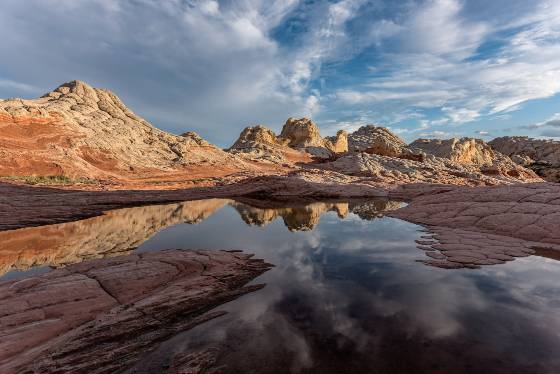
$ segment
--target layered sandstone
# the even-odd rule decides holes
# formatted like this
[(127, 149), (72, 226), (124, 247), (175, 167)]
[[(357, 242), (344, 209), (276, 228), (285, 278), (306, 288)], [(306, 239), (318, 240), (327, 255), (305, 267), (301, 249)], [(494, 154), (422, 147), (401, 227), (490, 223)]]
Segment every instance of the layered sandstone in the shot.
[(333, 161), (320, 165), (323, 168), (350, 175), (374, 178), (377, 182), (396, 185), (410, 183), (439, 183), (463, 185), (486, 185), (507, 184), (523, 182), (537, 182), (542, 180), (531, 171), (512, 163), (513, 162), (502, 164), (498, 162), (489, 166), (483, 165), (462, 164), (443, 158), (433, 156), (423, 157), (419, 160), (402, 157), (391, 157), (365, 153), (346, 154)]
[(472, 165), (480, 168), (480, 172), (488, 176), (504, 177), (506, 179), (517, 179), (521, 181), (537, 181), (537, 175), (532, 171), (518, 165), (507, 156), (492, 149), (489, 144), (480, 139), (468, 138), (453, 138), (448, 140), (434, 139), (419, 139), (413, 142), (409, 145), (409, 149), (413, 150), (417, 149), (427, 154), (440, 158), (447, 159), (458, 165)]
[(250, 255), (236, 252), (173, 250), (138, 254), (76, 264), (46, 274), (17, 281), (0, 282), (0, 299), (2, 303), (0, 310), (0, 372), (6, 373), (37, 372), (76, 372), (99, 373), (119, 372), (128, 367), (163, 340), (224, 313), (206, 311), (249, 292), (257, 290), (263, 285), (243, 286), (248, 282), (269, 269), (270, 265), (260, 260), (252, 260)]
[(348, 136), (348, 150), (356, 152), (365, 152), (385, 156), (398, 157), (402, 154), (402, 150), (407, 144), (399, 137), (386, 128), (372, 125), (366, 125), (368, 126), (363, 126)]
[(420, 149), (425, 153), (433, 155), (437, 157), (446, 158), (452, 161), (462, 164), (475, 164), (479, 165), (492, 164), (498, 155), (494, 152), (490, 146), (480, 139), (468, 138), (453, 138), (451, 139), (420, 139), (416, 140), (409, 145), (410, 148), (415, 148)]
[(312, 160), (307, 154), (288, 147), (289, 140), (280, 138), (271, 130), (261, 125), (246, 127), (241, 133), (239, 137), (233, 145), (229, 148), (229, 152), (251, 160), (263, 160), (275, 163), (308, 162)]
[(546, 180), (553, 182), (560, 182), (560, 142), (547, 139), (534, 139), (523, 136), (515, 136), (513, 137), (503, 137), (497, 138), (489, 142), (493, 149), (511, 157), (516, 162), (535, 171), (535, 172)]
[(336, 132), (336, 136), (325, 137), (325, 146), (329, 149), (336, 153), (343, 153), (348, 151), (348, 133), (344, 130), (340, 130)]
[(289, 118), (284, 125), (279, 138), (286, 140), (288, 145), (292, 148), (304, 150), (318, 157), (325, 158), (331, 157), (333, 153), (338, 153), (347, 151), (347, 133), (340, 130), (334, 138), (325, 138), (321, 137), (318, 127), (314, 122), (307, 118), (296, 119), (294, 118)]
[(191, 168), (213, 168), (216, 175), (220, 172), (248, 168), (242, 161), (205, 141), (192, 131), (178, 136), (159, 130), (127, 108), (116, 95), (105, 89), (94, 88), (81, 81), (73, 81), (63, 85), (39, 98), (31, 100), (17, 99), (0, 100), (0, 175), (59, 175), (105, 179), (185, 171)]

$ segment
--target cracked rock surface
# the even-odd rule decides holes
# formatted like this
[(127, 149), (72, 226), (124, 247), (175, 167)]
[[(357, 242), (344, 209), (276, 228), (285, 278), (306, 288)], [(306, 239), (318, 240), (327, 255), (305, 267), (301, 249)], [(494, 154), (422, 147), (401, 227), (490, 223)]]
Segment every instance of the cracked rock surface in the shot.
[(248, 282), (269, 269), (271, 265), (241, 252), (168, 250), (90, 261), (72, 265), (43, 275), (0, 283), (0, 373), (40, 373), (65, 372), (110, 373), (121, 370), (129, 366), (158, 343), (178, 333), (223, 313), (209, 311), (216, 306), (250, 292), (260, 289), (262, 285), (244, 286)]
[(430, 259), (426, 260), (427, 264), (447, 268), (472, 267), (497, 264), (533, 254), (549, 255), (560, 252), (560, 185), (551, 183), (536, 183), (505, 186), (468, 188), (451, 186), (427, 186), (413, 185), (403, 186), (392, 195), (396, 196), (412, 198), (411, 203), (402, 209), (389, 213), (389, 215), (426, 226), (433, 235), (428, 235), (417, 243)]

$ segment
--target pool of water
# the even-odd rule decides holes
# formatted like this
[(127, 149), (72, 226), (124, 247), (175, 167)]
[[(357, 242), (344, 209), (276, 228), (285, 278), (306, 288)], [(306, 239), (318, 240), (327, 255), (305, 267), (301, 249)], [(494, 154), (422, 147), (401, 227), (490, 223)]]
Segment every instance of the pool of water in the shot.
[(403, 203), (376, 200), (341, 202), (311, 202), (287, 203), (215, 199), (117, 210), (104, 216), (76, 222), (0, 233), (0, 241), (4, 246), (1, 259), (5, 277), (25, 277), (35, 272), (89, 259), (141, 251), (175, 248), (246, 250), (276, 266), (253, 282), (265, 283), (267, 287), (219, 307), (228, 314), (176, 336), (148, 355), (128, 372), (143, 373), (160, 372), (171, 365), (177, 353), (187, 351), (205, 357), (212, 366), (230, 373), (560, 373), (560, 262), (549, 258), (533, 256), (498, 265), (472, 269), (447, 270), (427, 266), (417, 260), (426, 258), (413, 241), (423, 234), (423, 227), (382, 215), (384, 211), (396, 209)]

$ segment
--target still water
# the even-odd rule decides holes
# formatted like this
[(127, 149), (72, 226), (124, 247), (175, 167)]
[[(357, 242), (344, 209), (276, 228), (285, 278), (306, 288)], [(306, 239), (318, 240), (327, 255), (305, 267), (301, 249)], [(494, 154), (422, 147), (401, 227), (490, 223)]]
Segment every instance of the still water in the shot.
[(128, 371), (132, 373), (159, 373), (168, 366), (177, 352), (192, 352), (211, 358), (212, 367), (230, 373), (560, 373), (560, 262), (549, 258), (534, 256), (517, 259), (504, 265), (487, 266), (480, 269), (441, 269), (427, 266), (417, 261), (426, 258), (413, 242), (423, 234), (421, 226), (382, 216), (385, 211), (399, 208), (403, 203), (379, 200), (340, 202), (312, 202), (285, 204), (260, 201), (214, 199), (116, 210), (104, 216), (76, 222), (4, 232), (0, 232), (0, 269), (3, 279), (24, 277), (68, 264), (93, 258), (170, 248), (217, 249), (242, 249), (275, 264), (274, 268), (256, 279), (253, 283), (266, 283), (266, 288), (219, 307), (227, 314), (174, 337)]

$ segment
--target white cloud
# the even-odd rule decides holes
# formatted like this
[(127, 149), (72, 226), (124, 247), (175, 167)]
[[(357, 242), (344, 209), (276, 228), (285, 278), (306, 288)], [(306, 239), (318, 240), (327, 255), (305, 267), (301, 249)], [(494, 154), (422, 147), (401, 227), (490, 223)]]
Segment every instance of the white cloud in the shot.
[[(262, 0), (224, 1), (213, 0), (111, 1), (30, 0), (4, 4), (0, 17), (0, 33), (11, 36), (4, 40), (0, 84), (0, 96), (30, 96), (72, 79), (79, 79), (114, 90), (134, 110), (164, 129), (179, 132), (193, 130), (221, 145), (229, 145), (243, 126), (256, 122), (268, 124), (277, 130), (288, 116), (314, 115), (326, 124), (325, 133), (335, 132), (336, 124), (325, 120), (336, 119), (339, 125), (350, 129), (372, 122), (399, 128), (412, 127), (409, 133), (479, 120), (486, 116), (502, 117), (518, 109), (527, 101), (551, 96), (560, 91), (560, 2), (553, 1), (524, 2), (497, 12), (471, 8), (469, 2), (457, 0), (422, 0), (405, 2), (350, 0), (308, 2), (295, 0), (266, 1)], [(487, 42), (496, 46), (491, 56), (479, 54)]]
[[(363, 84), (337, 90), (336, 98), (344, 105), (384, 107), (396, 111), (413, 108), (439, 108), (451, 123), (462, 123), (474, 121), (482, 116), (498, 115), (519, 109), (521, 104), (531, 100), (549, 97), (560, 92), (560, 2), (547, 2), (534, 7), (532, 15), (517, 15), (517, 22), (505, 24), (468, 21), (462, 12), (465, 3), (454, 0), (436, 0), (412, 7), (410, 16), (405, 18), (399, 26), (401, 30), (397, 38), (389, 38), (381, 51), (392, 64), (387, 75), (382, 75), (367, 79)], [(506, 43), (492, 56), (477, 56), (478, 48), (491, 37)], [(515, 34), (510, 40), (499, 39), (495, 34), (504, 31)]]

